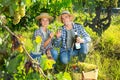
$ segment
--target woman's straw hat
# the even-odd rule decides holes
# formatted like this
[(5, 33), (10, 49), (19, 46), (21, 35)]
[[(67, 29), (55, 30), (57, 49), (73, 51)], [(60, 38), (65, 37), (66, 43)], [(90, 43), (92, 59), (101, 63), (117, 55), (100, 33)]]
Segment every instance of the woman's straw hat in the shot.
[(63, 11), (59, 17), (58, 16), (58, 21), (62, 22), (61, 17), (63, 14), (68, 14), (71, 18), (72, 22), (75, 18), (73, 14), (69, 14), (71, 13), (68, 11)]
[(54, 18), (47, 13), (42, 13), (36, 17), (36, 20), (40, 20), (42, 18), (48, 18), (50, 21), (50, 23), (53, 19)]

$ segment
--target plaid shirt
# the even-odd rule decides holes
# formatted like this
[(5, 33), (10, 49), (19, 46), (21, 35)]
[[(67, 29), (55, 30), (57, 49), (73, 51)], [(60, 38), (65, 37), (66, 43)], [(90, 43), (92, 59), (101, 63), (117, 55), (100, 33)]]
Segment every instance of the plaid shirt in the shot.
[[(47, 49), (52, 48), (52, 43), (50, 42), (45, 49), (44, 46), (45, 38), (43, 33), (41, 27), (39, 29), (34, 32), (33, 39), (34, 40), (36, 36), (41, 36), (42, 38), (42, 40), (40, 48), (40, 52), (42, 52), (44, 54), (45, 53)], [(48, 36), (49, 36), (51, 32), (48, 30), (47, 31)]]
[[(78, 36), (82, 36), (82, 40), (83, 39), (85, 43), (87, 43), (91, 41), (91, 39), (89, 35), (81, 25), (76, 23), (73, 23), (73, 27), (74, 31), (77, 31)], [(61, 44), (61, 48), (66, 49), (67, 47), (67, 39), (66, 41), (67, 37), (67, 32), (65, 26), (62, 26), (62, 33), (60, 38), (59, 39), (55, 39), (54, 43), (56, 47), (60, 46)]]

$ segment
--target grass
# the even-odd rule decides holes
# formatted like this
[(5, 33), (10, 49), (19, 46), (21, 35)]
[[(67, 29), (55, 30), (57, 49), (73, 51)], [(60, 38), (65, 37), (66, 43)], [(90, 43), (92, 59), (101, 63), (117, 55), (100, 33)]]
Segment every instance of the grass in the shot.
[(119, 74), (120, 70), (120, 60), (118, 60), (115, 58), (109, 58), (108, 56), (108, 59), (105, 55), (104, 53), (104, 55), (102, 54), (98, 51), (94, 51), (93, 53), (88, 54), (85, 62), (88, 63), (94, 64), (98, 66), (99, 72), (98, 76), (98, 80), (119, 80), (120, 79), (119, 75), (120, 77), (120, 72)]

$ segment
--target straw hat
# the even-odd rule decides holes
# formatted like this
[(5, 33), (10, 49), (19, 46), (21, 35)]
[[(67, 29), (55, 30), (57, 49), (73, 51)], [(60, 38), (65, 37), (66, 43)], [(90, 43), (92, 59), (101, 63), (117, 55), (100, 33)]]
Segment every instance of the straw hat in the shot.
[(62, 22), (61, 17), (63, 14), (68, 14), (71, 18), (72, 22), (75, 18), (75, 17), (72, 13), (71, 15), (69, 11), (63, 11), (59, 17), (58, 16), (58, 20)]
[(53, 19), (54, 18), (47, 13), (42, 13), (36, 17), (36, 20), (40, 20), (42, 18), (48, 18), (50, 21), (50, 23)]

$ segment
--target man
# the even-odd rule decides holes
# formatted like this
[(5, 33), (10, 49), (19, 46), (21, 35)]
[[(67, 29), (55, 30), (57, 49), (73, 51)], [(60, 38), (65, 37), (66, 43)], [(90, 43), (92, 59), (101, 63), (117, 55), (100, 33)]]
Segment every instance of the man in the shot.
[[(61, 44), (60, 53), (60, 60), (63, 64), (67, 64), (70, 60), (71, 56), (79, 55), (78, 56), (79, 59), (82, 63), (85, 59), (86, 55), (88, 52), (88, 45), (87, 43), (91, 41), (91, 39), (89, 35), (85, 30), (80, 24), (77, 24), (73, 22), (74, 18), (75, 17), (71, 14), (70, 13), (69, 11), (63, 11), (61, 15), (59, 17), (60, 21), (64, 24), (62, 27), (61, 31), (59, 30), (56, 34), (55, 44), (56, 46), (60, 46)], [(75, 47), (74, 47), (75, 45), (73, 47), (74, 42), (80, 43), (78, 44), (80, 45), (79, 48), (81, 49), (75, 49)], [(76, 32), (79, 37), (78, 36), (75, 42), (74, 40), (74, 36), (75, 38)]]

